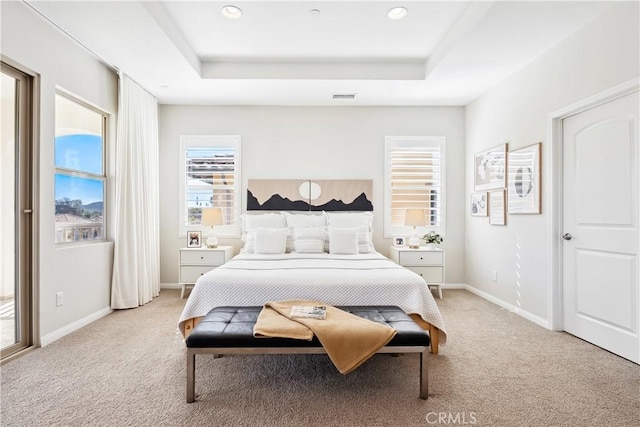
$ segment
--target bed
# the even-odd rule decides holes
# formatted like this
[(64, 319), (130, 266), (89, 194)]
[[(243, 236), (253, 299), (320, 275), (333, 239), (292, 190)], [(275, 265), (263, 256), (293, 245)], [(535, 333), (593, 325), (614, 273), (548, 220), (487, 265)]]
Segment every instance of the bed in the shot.
[(270, 254), (241, 253), (223, 265), (206, 273), (198, 279), (187, 301), (179, 320), (178, 326), (183, 336), (187, 336), (200, 319), (214, 307), (227, 306), (259, 306), (268, 301), (299, 299), (319, 300), (331, 305), (395, 305), (411, 315), (415, 322), (429, 330), (432, 338), (431, 352), (438, 354), (438, 344), (446, 343), (446, 329), (439, 310), (430, 290), (420, 276), (405, 268), (396, 264), (378, 252), (341, 255), (326, 253), (294, 253)]

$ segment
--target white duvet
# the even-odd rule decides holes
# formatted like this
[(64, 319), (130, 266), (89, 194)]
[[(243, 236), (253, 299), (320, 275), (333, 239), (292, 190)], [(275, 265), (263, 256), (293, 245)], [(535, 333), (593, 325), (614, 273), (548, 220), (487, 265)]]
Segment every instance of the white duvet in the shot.
[(187, 301), (178, 323), (180, 330), (184, 336), (184, 322), (190, 319), (205, 316), (212, 308), (220, 306), (261, 306), (268, 301), (300, 299), (318, 300), (330, 305), (396, 305), (408, 313), (414, 313), (440, 330), (440, 343), (444, 344), (446, 340), (445, 326), (435, 300), (423, 279), (412, 271), (396, 264), (379, 253), (352, 255), (308, 254), (289, 253), (282, 255), (239, 254), (223, 265), (210, 271), (199, 278)]

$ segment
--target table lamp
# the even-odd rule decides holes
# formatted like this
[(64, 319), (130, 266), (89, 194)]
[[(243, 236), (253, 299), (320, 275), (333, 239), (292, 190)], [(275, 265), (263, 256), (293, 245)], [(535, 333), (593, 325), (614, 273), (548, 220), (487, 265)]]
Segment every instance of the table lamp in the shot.
[(425, 217), (425, 209), (407, 209), (405, 213), (405, 226), (413, 226), (413, 231), (408, 241), (409, 247), (412, 249), (418, 249), (420, 246), (420, 238), (416, 229), (416, 226), (426, 226)]
[(214, 226), (218, 226), (223, 224), (222, 216), (222, 212), (221, 208), (202, 208), (202, 220), (201, 224), (204, 226), (211, 226), (211, 231), (208, 236), (206, 243), (208, 248), (216, 248), (218, 243), (218, 239), (214, 232)]

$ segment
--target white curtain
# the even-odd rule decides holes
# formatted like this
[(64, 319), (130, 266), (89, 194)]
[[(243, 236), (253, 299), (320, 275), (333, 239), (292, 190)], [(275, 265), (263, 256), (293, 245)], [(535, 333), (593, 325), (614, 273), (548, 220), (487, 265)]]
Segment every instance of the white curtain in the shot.
[(158, 118), (157, 100), (127, 76), (120, 73), (118, 118), (117, 122), (114, 236), (115, 240), (113, 273), (111, 299), (111, 307), (115, 309), (133, 308), (145, 304), (160, 294), (159, 237)]

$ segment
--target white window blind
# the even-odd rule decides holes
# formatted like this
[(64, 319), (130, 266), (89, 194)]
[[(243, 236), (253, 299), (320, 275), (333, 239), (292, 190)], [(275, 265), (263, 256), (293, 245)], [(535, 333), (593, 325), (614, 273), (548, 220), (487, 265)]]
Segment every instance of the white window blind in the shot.
[(240, 136), (181, 136), (181, 145), (180, 174), (181, 178), (180, 235), (185, 236), (188, 230), (203, 230), (208, 234), (208, 226), (205, 231), (201, 226), (202, 208), (215, 207), (221, 208), (223, 216), (223, 226), (216, 226), (216, 234), (230, 237), (239, 235), (240, 187)]
[(430, 230), (434, 230), (444, 235), (444, 210), (445, 147), (445, 138), (428, 136), (400, 137), (390, 136), (385, 139), (385, 237), (392, 237), (398, 235), (409, 235), (413, 229), (404, 225), (406, 209), (424, 209), (425, 215), (425, 227), (418, 227), (418, 233), (423, 234)]

